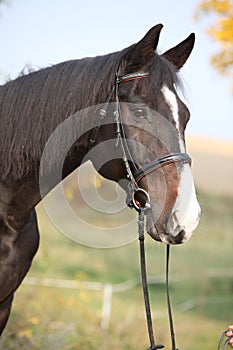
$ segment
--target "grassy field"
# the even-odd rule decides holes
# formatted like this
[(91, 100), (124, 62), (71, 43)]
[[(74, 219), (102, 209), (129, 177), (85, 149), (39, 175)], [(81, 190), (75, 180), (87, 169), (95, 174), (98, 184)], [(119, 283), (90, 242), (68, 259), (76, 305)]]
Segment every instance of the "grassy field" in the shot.
[[(139, 286), (127, 291), (113, 294), (110, 328), (106, 330), (100, 328), (102, 301), (102, 291), (70, 290), (39, 286), (30, 286), (25, 283), (17, 291), (10, 319), (0, 345), (0, 350), (43, 350), (82, 350), (113, 349), (135, 350), (145, 349), (149, 346), (141, 288)], [(199, 197), (202, 209), (202, 221), (197, 231), (190, 241), (183, 245), (172, 248), (171, 261), (171, 292), (174, 314), (177, 341), (179, 349), (194, 350), (200, 349), (211, 350), (216, 349), (221, 332), (233, 321), (233, 280), (232, 259), (233, 237), (232, 233), (233, 221), (233, 198), (208, 195), (200, 192)], [(123, 247), (114, 249), (94, 249), (81, 246), (64, 237), (50, 222), (41, 205), (37, 209), (39, 219), (41, 238), (40, 249), (33, 263), (29, 276), (44, 278), (67, 279), (106, 282), (116, 284), (139, 276), (138, 251), (138, 243), (135, 242)], [(152, 308), (157, 341), (166, 344), (166, 349), (170, 348), (164, 284), (160, 283), (150, 287)], [(165, 247), (147, 238), (148, 274), (157, 276), (164, 275), (165, 255)]]
[(233, 176), (233, 141), (228, 141), (211, 139), (189, 135), (186, 139), (188, 152), (191, 156), (193, 161), (193, 172), (196, 185), (210, 193), (230, 195), (233, 196), (233, 186), (232, 182)]

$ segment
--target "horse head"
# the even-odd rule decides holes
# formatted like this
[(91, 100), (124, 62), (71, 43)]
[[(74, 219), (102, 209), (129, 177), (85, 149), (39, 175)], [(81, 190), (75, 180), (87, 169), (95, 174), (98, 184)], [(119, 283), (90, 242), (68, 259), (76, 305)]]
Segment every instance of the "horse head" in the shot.
[[(145, 191), (137, 191), (134, 200), (139, 205), (144, 205), (146, 200), (145, 193), (149, 194), (151, 209), (151, 219), (148, 223), (147, 231), (154, 239), (169, 244), (179, 244), (189, 239), (199, 222), (200, 210), (196, 197), (189, 157), (186, 153), (185, 140), (185, 129), (190, 116), (189, 110), (179, 96), (177, 90), (179, 83), (177, 73), (187, 60), (193, 48), (195, 38), (193, 34), (173, 48), (160, 55), (155, 52), (157, 46), (162, 25), (156, 25), (136, 44), (125, 50), (118, 67), (115, 85), (114, 102), (119, 104), (117, 108), (120, 120), (115, 124), (115, 133), (120, 135), (127, 163), (137, 186)], [(127, 181), (121, 181), (122, 186), (128, 191), (129, 172), (125, 171), (125, 162), (119, 159), (114, 162), (108, 162), (100, 171), (104, 176), (117, 180), (127, 177)], [(114, 176), (109, 174), (114, 172)]]

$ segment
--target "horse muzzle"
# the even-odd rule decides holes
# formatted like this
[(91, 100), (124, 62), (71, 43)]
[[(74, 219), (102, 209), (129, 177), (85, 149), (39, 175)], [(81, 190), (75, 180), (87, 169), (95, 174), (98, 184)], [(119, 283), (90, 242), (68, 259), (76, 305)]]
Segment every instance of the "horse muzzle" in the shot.
[(201, 210), (199, 205), (197, 201), (195, 201), (192, 207), (188, 208), (185, 214), (181, 215), (181, 214), (177, 208), (170, 216), (167, 223), (153, 222), (153, 220), (148, 220), (147, 229), (148, 234), (154, 239), (160, 242), (167, 244), (181, 244), (189, 240), (197, 227), (199, 223), (200, 219)]
[(191, 237), (193, 232), (187, 234), (185, 230), (184, 229), (180, 229), (177, 233), (178, 234), (174, 234), (174, 232), (170, 233), (156, 229), (155, 225), (153, 228), (151, 228), (147, 231), (150, 236), (157, 241), (162, 243), (176, 245), (181, 244), (185, 242)]

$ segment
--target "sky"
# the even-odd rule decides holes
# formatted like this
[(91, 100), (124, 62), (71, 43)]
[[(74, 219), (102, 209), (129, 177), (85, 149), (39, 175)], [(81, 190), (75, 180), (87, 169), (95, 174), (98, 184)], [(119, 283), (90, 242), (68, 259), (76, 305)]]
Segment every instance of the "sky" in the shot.
[(71, 59), (100, 55), (120, 50), (140, 40), (152, 26), (160, 22), (164, 25), (157, 50), (161, 53), (174, 46), (184, 39), (193, 31), (196, 35), (196, 43), (192, 54), (180, 73), (184, 83), (185, 89), (184, 99), (191, 112), (191, 118), (187, 130), (188, 134), (233, 141), (233, 95), (230, 90), (230, 81), (217, 73), (210, 65), (210, 58), (219, 48), (206, 34), (205, 30), (210, 22), (210, 18), (204, 17), (198, 22), (194, 20), (194, 13), (200, 0), (142, 0), (118, 0), (114, 1), (106, 0), (91, 1), (69, 0), (8, 0), (8, 5), (0, 6), (0, 38), (1, 48), (0, 71), (0, 83), (3, 84), (9, 77), (13, 80), (26, 65), (38, 69)]

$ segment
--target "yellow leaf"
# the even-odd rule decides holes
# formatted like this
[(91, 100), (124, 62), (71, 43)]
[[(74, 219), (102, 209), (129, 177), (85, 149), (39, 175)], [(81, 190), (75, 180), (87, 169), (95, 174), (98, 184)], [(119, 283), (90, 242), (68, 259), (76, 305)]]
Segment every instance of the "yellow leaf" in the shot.
[(32, 319), (31, 317), (29, 321), (34, 325), (38, 325), (39, 323), (39, 319), (36, 317), (32, 317)]
[(33, 335), (31, 330), (27, 329), (22, 329), (19, 333), (18, 331), (18, 335), (21, 337), (25, 337), (29, 339), (32, 339)]
[(102, 185), (103, 180), (97, 175), (96, 175), (94, 183), (96, 189), (99, 189)]
[(72, 188), (67, 188), (64, 190), (65, 194), (65, 195), (68, 201), (72, 201), (74, 198), (74, 192)]

